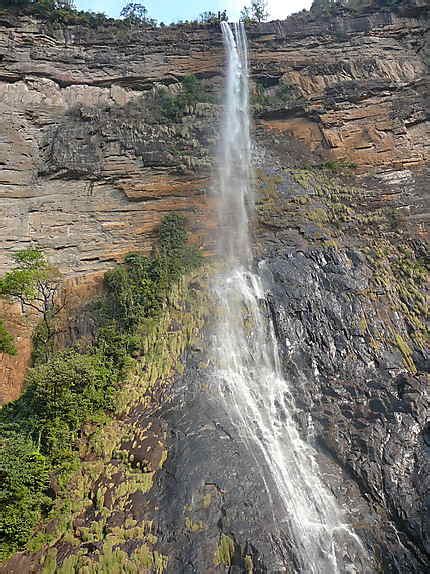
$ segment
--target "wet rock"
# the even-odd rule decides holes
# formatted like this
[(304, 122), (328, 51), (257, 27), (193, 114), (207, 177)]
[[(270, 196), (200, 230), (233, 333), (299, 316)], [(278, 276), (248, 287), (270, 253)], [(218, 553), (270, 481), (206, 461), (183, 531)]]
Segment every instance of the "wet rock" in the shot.
[[(357, 323), (356, 311), (364, 306), (359, 294), (368, 282), (369, 271), (363, 259), (352, 251), (332, 254), (323, 249), (307, 253), (290, 251), (288, 255), (270, 256), (264, 263), (271, 309), (281, 348), (285, 375), (296, 382), (293, 386), (300, 408), (312, 414), (318, 443), (350, 474), (367, 500), (371, 501), (379, 522), (376, 540), (370, 541), (367, 534), (362, 534), (376, 556), (384, 546), (384, 568), (389, 572), (424, 572), (429, 562), (428, 550), (430, 527), (428, 500), (430, 454), (425, 439), (430, 405), (428, 387), (424, 374), (413, 376), (406, 373), (401, 356), (396, 358), (388, 351), (390, 363), (370, 346), (366, 337), (358, 337), (354, 327)], [(378, 302), (366, 301), (365, 306), (378, 306)], [(395, 541), (392, 532), (396, 532), (402, 548)], [(365, 308), (364, 313), (371, 317), (373, 313)], [(354, 505), (353, 498), (346, 505)]]

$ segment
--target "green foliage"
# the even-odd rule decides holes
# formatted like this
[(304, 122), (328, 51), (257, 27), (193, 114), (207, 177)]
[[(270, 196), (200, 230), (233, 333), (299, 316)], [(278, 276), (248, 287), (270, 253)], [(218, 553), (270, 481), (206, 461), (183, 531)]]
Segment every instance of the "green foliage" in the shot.
[(11, 10), (16, 12), (30, 15), (34, 15), (44, 20), (55, 23), (68, 24), (84, 24), (96, 27), (110, 20), (105, 14), (76, 10), (72, 1), (68, 0), (0, 0), (0, 8)]
[(266, 92), (264, 87), (261, 83), (257, 81), (255, 86), (255, 90), (253, 91), (251, 101), (253, 107), (254, 107), (255, 111), (259, 112), (265, 109), (269, 104), (270, 98)]
[(157, 96), (160, 118), (161, 120), (176, 121), (180, 120), (186, 113), (188, 108), (195, 106), (199, 102), (203, 103), (212, 101), (210, 97), (203, 88), (199, 79), (193, 75), (183, 77), (182, 82), (181, 91), (176, 94), (172, 94), (164, 89), (158, 91)]
[(285, 83), (281, 83), (277, 91), (277, 95), (282, 102), (289, 102), (291, 98), (292, 94), (292, 88), (289, 84)]
[(183, 249), (187, 239), (187, 233), (185, 227), (185, 217), (179, 214), (174, 213), (166, 216), (161, 223), (159, 231), (159, 237), (160, 249), (165, 252), (168, 253), (176, 252)]
[(31, 300), (37, 297), (37, 283), (46, 279), (49, 269), (46, 259), (41, 251), (33, 249), (27, 249), (18, 252), (12, 256), (16, 266), (15, 269), (5, 274), (0, 280), (0, 296), (15, 300)]
[[(170, 214), (165, 217), (161, 224), (159, 232), (159, 248), (150, 259), (139, 253), (132, 253), (126, 256), (124, 263), (105, 275), (105, 283), (107, 290), (107, 295), (104, 305), (104, 314), (115, 322), (123, 331), (130, 333), (145, 318), (154, 316), (160, 309), (170, 287), (179, 280), (182, 275), (200, 263), (200, 255), (194, 247), (187, 244), (187, 233), (185, 227), (185, 218), (177, 214)], [(136, 351), (135, 342), (127, 340), (126, 346)]]
[(19, 430), (37, 442), (42, 452), (48, 456), (55, 457), (55, 463), (58, 467), (62, 462), (62, 450), (69, 456), (70, 446), (77, 437), (77, 433), (83, 422), (101, 410), (113, 408), (113, 398), (118, 378), (116, 368), (103, 356), (96, 354), (81, 354), (73, 350), (68, 350), (57, 354), (45, 364), (34, 367), (28, 372), (25, 392), (18, 400), (4, 407), (0, 413), (0, 423)]
[(17, 550), (24, 544), (31, 534), (34, 527), (44, 511), (49, 507), (50, 500), (45, 494), (49, 483), (50, 467), (49, 460), (39, 452), (32, 441), (19, 434), (11, 432), (5, 432), (0, 440), (0, 560)]
[(113, 398), (117, 387), (118, 373), (115, 367), (102, 356), (95, 354), (83, 354), (70, 350), (58, 354), (46, 363), (30, 370), (27, 376), (25, 392), (18, 400), (4, 407), (0, 412), (1, 447), (0, 452), (0, 557), (4, 557), (24, 546), (38, 521), (47, 514), (52, 501), (48, 494), (49, 479), (53, 471), (63, 477), (76, 468), (79, 431), (83, 423), (100, 413), (113, 408)]
[(206, 11), (199, 15), (199, 22), (209, 25), (217, 26), (223, 21), (228, 21), (228, 16), (226, 10), (220, 12), (220, 11), (216, 13), (211, 11)]
[[(79, 463), (78, 452), (81, 428), (86, 421), (103, 419), (104, 412), (113, 414), (120, 381), (133, 358), (143, 354), (141, 332), (148, 320), (155, 317), (163, 305), (170, 290), (183, 274), (200, 263), (200, 256), (194, 247), (188, 245), (184, 217), (172, 214), (165, 217), (160, 226), (158, 247), (150, 258), (136, 252), (127, 255), (123, 264), (105, 275), (106, 296), (97, 307), (99, 327), (94, 345), (83, 353), (73, 349), (57, 353), (44, 362), (30, 369), (27, 375), (25, 391), (20, 399), (0, 409), (0, 481), (0, 558), (5, 558), (11, 553), (25, 546), (39, 520), (47, 515), (52, 499), (47, 496), (49, 479), (54, 473), (57, 484), (67, 484), (67, 478)], [(18, 253), (15, 259), (21, 270), (28, 272), (48, 266), (41, 252), (27, 251)]]
[(129, 331), (133, 329), (144, 316), (152, 315), (160, 306), (160, 297), (157, 288), (157, 279), (153, 261), (140, 254), (129, 254), (125, 259), (123, 264), (105, 274), (105, 284), (108, 294), (106, 301), (108, 316), (113, 317), (124, 330)]
[(5, 8), (12, 7), (22, 7), (27, 6), (31, 4), (32, 0), (0, 0), (0, 7), (7, 7)]
[(13, 337), (7, 330), (4, 325), (3, 321), (0, 320), (0, 353), (3, 353), (11, 355), (16, 355), (17, 351), (15, 346)]
[(65, 301), (61, 300), (60, 290), (61, 278), (58, 270), (51, 266), (42, 252), (36, 249), (25, 249), (13, 255), (16, 267), (0, 278), (0, 297), (20, 303), (23, 309), (30, 309), (38, 314), (42, 320), (42, 324), (38, 329), (36, 335), (36, 355), (44, 359), (48, 358), (53, 338), (55, 334), (55, 319), (64, 307)]
[(121, 16), (127, 23), (135, 25), (156, 26), (156, 20), (148, 18), (148, 11), (146, 7), (142, 4), (138, 3), (128, 3), (121, 11)]
[(101, 356), (80, 354), (73, 350), (69, 350), (58, 354), (47, 363), (31, 369), (27, 378), (27, 395), (31, 412), (36, 412), (42, 428), (37, 429), (42, 432), (47, 421), (61, 420), (73, 432), (77, 431), (85, 420), (101, 409), (111, 409), (113, 405), (113, 395), (117, 379), (115, 369)]
[(282, 79), (278, 86), (272, 88), (266, 89), (264, 85), (261, 81), (257, 81), (252, 99), (252, 104), (256, 113), (260, 113), (265, 111), (276, 110), (286, 108), (291, 108), (304, 105), (304, 100), (296, 86), (290, 84), (283, 80)]
[(235, 543), (232, 537), (223, 533), (222, 533), (220, 538), (216, 552), (214, 561), (216, 565), (222, 565), (227, 567), (231, 566), (235, 550)]
[(252, 0), (250, 5), (243, 8), (241, 12), (240, 19), (247, 23), (262, 22), (268, 19), (267, 0)]
[(357, 167), (356, 163), (348, 161), (329, 160), (314, 167), (321, 169), (326, 169), (334, 173), (339, 173), (353, 169)]

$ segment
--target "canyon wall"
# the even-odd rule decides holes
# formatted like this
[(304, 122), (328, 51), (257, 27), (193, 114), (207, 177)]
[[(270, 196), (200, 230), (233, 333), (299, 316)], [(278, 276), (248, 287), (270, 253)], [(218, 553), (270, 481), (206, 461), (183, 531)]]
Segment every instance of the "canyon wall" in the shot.
[[(275, 325), (285, 375), (293, 381), (300, 431), (316, 444), (324, 476), (365, 545), (374, 571), (426, 573), (429, 563), (428, 458), (429, 432), (427, 290), (430, 138), (429, 29), (426, 5), (407, 13), (378, 12), (316, 19), (303, 15), (251, 27), (249, 31), (254, 94), (257, 215), (253, 230), (256, 256), (267, 290), (267, 310)], [(109, 25), (93, 30), (83, 26), (62, 26), (2, 15), (0, 34), (1, 183), (0, 192), (0, 272), (8, 270), (12, 251), (32, 245), (41, 247), (65, 275), (71, 291), (85, 298), (99, 289), (101, 274), (130, 250), (150, 251), (161, 216), (171, 211), (185, 212), (194, 242), (210, 253), (212, 248), (211, 182), (224, 57), (218, 28), (193, 26), (146, 29)], [(126, 561), (145, 540), (154, 556), (169, 557), (162, 568), (168, 572), (281, 572), (294, 566), (287, 533), (275, 525), (255, 463), (212, 392), (210, 359), (207, 355), (207, 332), (200, 327), (175, 377), (159, 388), (125, 416), (128, 435), (118, 434), (122, 455), (154, 471), (154, 481), (143, 489), (130, 482), (130, 492), (123, 488), (130, 471), (109, 449), (97, 479), (91, 475), (82, 492), (72, 493), (82, 499), (65, 532), (37, 553), (20, 553), (2, 568), (1, 572), (39, 572), (54, 561), (57, 568), (89, 566), (112, 557), (112, 547)], [(4, 309), (12, 331), (21, 337), (19, 358), (0, 357), (0, 398), (4, 401), (17, 396), (30, 352), (31, 320), (15, 309)], [(187, 109), (178, 120), (161, 118), (156, 101), (161, 89), (176, 94), (182, 78), (195, 73), (212, 98)], [(146, 461), (146, 441), (156, 446), (154, 460)], [(85, 461), (90, 465), (100, 461), (88, 450)]]

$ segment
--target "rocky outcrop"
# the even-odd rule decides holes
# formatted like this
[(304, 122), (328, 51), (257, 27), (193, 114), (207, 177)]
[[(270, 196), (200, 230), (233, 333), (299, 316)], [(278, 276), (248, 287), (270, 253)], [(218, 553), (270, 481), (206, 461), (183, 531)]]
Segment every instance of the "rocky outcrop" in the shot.
[(196, 233), (204, 219), (208, 171), (199, 140), (212, 140), (206, 131), (208, 111), (203, 108), (177, 125), (162, 125), (147, 121), (152, 112), (141, 96), (157, 82), (169, 84), (187, 74), (198, 73), (204, 76), (217, 66), (216, 52), (207, 50), (208, 33), (161, 31), (125, 32), (124, 45), (116, 35), (121, 31), (114, 27), (96, 32), (88, 29), (49, 29), (48, 25), (26, 19), (15, 22), (3, 22), (0, 39), (0, 50), (2, 54), (0, 97), (2, 117), (2, 226), (1, 233), (3, 270), (8, 266), (7, 251), (32, 244), (40, 245), (67, 274), (86, 274), (106, 268), (130, 249), (148, 249), (162, 214), (173, 210), (193, 213), (192, 220)]

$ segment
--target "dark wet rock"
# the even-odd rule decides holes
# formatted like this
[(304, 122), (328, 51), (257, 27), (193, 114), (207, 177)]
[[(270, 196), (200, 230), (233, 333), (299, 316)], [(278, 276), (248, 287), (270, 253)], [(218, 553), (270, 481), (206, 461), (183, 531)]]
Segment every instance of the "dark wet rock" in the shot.
[(378, 518), (377, 543), (371, 542), (373, 553), (378, 554), (378, 545), (384, 548), (384, 572), (424, 572), (429, 564), (430, 513), (428, 505), (430, 453), (425, 440), (429, 410), (429, 388), (423, 373), (407, 374), (401, 357), (386, 341), (384, 351), (372, 348), (367, 337), (357, 326), (361, 316), (365, 316), (369, 322), (378, 314), (378, 303), (361, 298), (360, 292), (368, 286), (370, 273), (362, 257), (353, 251), (343, 252), (320, 249), (306, 253), (290, 250), (286, 253), (269, 257), (262, 265), (269, 291), (270, 307), (281, 349), (285, 375), (294, 381), (293, 388), (301, 408), (313, 415), (316, 441), (356, 482), (363, 496), (372, 506)]

